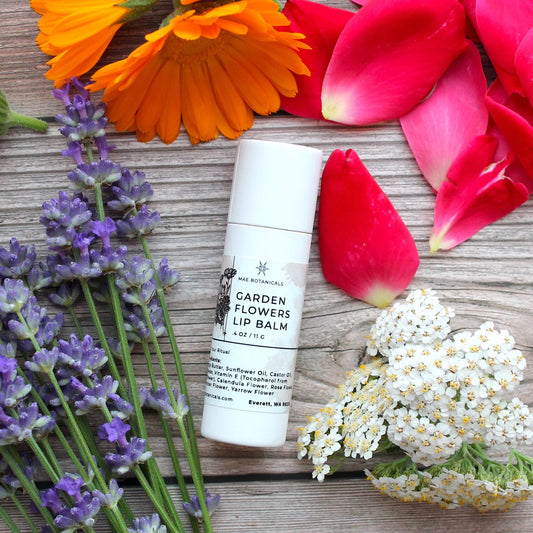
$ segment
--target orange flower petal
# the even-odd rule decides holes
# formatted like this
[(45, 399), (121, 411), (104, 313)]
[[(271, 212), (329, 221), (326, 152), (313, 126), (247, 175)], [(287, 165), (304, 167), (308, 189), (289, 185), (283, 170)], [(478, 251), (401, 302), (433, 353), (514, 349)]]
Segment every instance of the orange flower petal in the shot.
[(180, 69), (174, 68), (168, 70), (168, 77), (166, 81), (168, 92), (163, 110), (158, 119), (156, 126), (157, 133), (163, 141), (168, 144), (173, 142), (177, 138), (179, 134), (181, 123), (181, 93), (180, 89), (181, 83), (180, 77), (181, 73)]
[(242, 131), (251, 127), (253, 120), (253, 113), (240, 96), (234, 84), (216, 57), (209, 64), (209, 71), (216, 102), (223, 113), (226, 120), (233, 128)]
[(166, 104), (170, 87), (168, 83), (171, 73), (174, 69), (172, 62), (167, 61), (155, 76), (149, 86), (136, 114), (136, 125), (139, 130), (146, 131), (155, 129), (156, 122), (161, 115)]
[(211, 88), (211, 84), (208, 74), (203, 70), (202, 66), (196, 63), (183, 66), (182, 70), (181, 89), (183, 98), (190, 103), (182, 108), (182, 117), (184, 125), (187, 130), (192, 136), (202, 140), (210, 140), (218, 137), (218, 130), (216, 126), (216, 106)]
[(235, 80), (235, 84), (241, 96), (248, 105), (257, 113), (263, 115), (267, 115), (278, 110), (280, 105), (280, 98), (279, 94), (270, 81), (255, 65), (253, 62), (242, 56), (230, 47), (227, 47), (223, 60), (224, 67), (230, 76)]

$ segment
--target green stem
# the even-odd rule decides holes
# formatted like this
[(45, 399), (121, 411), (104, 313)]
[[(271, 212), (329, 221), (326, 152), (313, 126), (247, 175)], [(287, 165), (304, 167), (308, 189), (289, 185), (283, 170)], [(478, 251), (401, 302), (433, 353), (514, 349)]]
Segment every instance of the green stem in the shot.
[[(107, 276), (108, 287), (111, 297), (112, 307), (116, 325), (116, 329), (123, 356), (123, 366), (130, 391), (130, 397), (135, 411), (131, 418), (136, 421), (137, 429), (136, 433), (146, 441), (148, 450), (148, 435), (142, 411), (139, 394), (128, 342), (124, 325), (124, 321), (120, 304), (120, 299), (116, 285), (115, 285), (113, 276)], [(151, 480), (158, 493), (162, 490), (167, 490), (166, 486), (162, 487), (158, 480), (158, 468), (155, 459), (151, 458), (147, 463), (148, 471)]]
[[(179, 349), (167, 305), (163, 287), (160, 279), (145, 236), (141, 235), (140, 239), (144, 254), (151, 263), (154, 271), (154, 278), (156, 282), (157, 290), (157, 297), (162, 310), (165, 326), (170, 344), (181, 393), (185, 395), (187, 405), (190, 405), (190, 400)], [(194, 453), (197, 468), (201, 471), (201, 467), (193, 418), (191, 409), (187, 415), (187, 423), (192, 446)]]
[[(171, 459), (181, 495), (184, 501), (189, 502), (190, 498), (177, 453), (174, 444), (171, 430), (168, 422), (160, 412), (160, 418), (164, 433), (167, 445), (167, 448)], [(156, 383), (154, 368), (152, 363), (150, 350), (147, 342), (143, 340), (142, 344), (150, 378), (151, 386), (154, 391), (157, 389), (157, 381)], [(195, 517), (189, 515), (190, 522), (194, 532), (199, 532), (199, 528), (198, 523)]]
[[(88, 480), (87, 475), (75, 452), (62, 431), (58, 425), (56, 424), (54, 431), (60, 442), (77, 469), (85, 480)], [(50, 416), (50, 411), (42, 399), (32, 386), (31, 394), (33, 399), (38, 403), (39, 407), (44, 415)], [(26, 383), (30, 384), (30, 383), (27, 377), (19, 367), (18, 374), (24, 378)]]
[[(202, 513), (204, 528), (205, 532), (213, 532), (205, 497), (205, 489), (202, 476), (197, 464), (197, 461), (188, 434), (183, 417), (178, 416), (177, 421), (183, 443), (186, 456), (189, 463), (192, 477)], [(166, 371), (165, 364), (156, 334), (146, 304), (142, 304), (142, 308), (144, 320), (149, 329), (152, 343), (154, 347), (166, 390), (175, 413), (179, 415), (179, 409)]]
[(47, 438), (43, 438), (40, 442), (42, 449), (51, 465), (61, 478), (63, 474), (63, 470), (56, 456), (54, 451)]
[(101, 322), (100, 317), (93, 298), (91, 290), (87, 281), (85, 280), (81, 280), (80, 284), (92, 319), (97, 331), (98, 338), (105, 352), (108, 359), (107, 363), (111, 374), (114, 380), (118, 382), (118, 393), (124, 398), (129, 398), (122, 382), (120, 374), (113, 355), (111, 351)]
[(150, 498), (161, 518), (162, 518), (170, 532), (180, 533), (184, 533), (183, 526), (178, 522), (174, 522), (167, 512), (166, 509), (155, 495), (149, 482), (138, 465), (134, 470), (136, 476), (144, 490)]
[(27, 116), (16, 112), (11, 110), (9, 115), (11, 124), (22, 127), (29, 128), (35, 131), (42, 132), (46, 132), (48, 128), (48, 124), (44, 121), (36, 118)]
[(27, 440), (28, 444), (40, 463), (54, 485), (58, 483), (61, 477), (61, 476), (56, 470), (49, 462), (47, 457), (41, 449), (39, 445), (35, 439), (32, 437)]
[(81, 338), (79, 339), (83, 338), (84, 334), (84, 333), (78, 318), (72, 305), (68, 307), (69, 313), (72, 319), (78, 335)]

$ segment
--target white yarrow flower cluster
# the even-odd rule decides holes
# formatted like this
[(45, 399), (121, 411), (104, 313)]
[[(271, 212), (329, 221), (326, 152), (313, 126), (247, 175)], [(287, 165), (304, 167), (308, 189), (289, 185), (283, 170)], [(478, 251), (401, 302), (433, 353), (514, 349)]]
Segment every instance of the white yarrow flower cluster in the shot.
[[(509, 332), (496, 330), (492, 322), (486, 322), (473, 332), (461, 332), (451, 337), (450, 319), (454, 316), (453, 310), (442, 305), (433, 290), (415, 290), (404, 300), (382, 312), (371, 329), (367, 344), (367, 352), (372, 358), (371, 363), (349, 373), (344, 383), (339, 386), (336, 396), (300, 430), (298, 457), (310, 457), (315, 467), (313, 476), (321, 481), (338, 466), (331, 466), (331, 459), (347, 457), (369, 459), (378, 451), (395, 446), (404, 452), (411, 465), (442, 465), (439, 474), (434, 476), (425, 472), (372, 477), (372, 481), (382, 492), (409, 500), (434, 501), (446, 506), (467, 502), (481, 509), (492, 509), (523, 498), (525, 489), (523, 485), (525, 476), (499, 483), (489, 496), (485, 495), (493, 481), (483, 478), (483, 468), (478, 479), (468, 468), (463, 475), (445, 467), (460, 456), (470, 466), (467, 450), (480, 445), (484, 451), (479, 451), (473, 469), (481, 462), (506, 456), (521, 445), (533, 443), (533, 415), (528, 406), (512, 394), (522, 379), (526, 361)], [(445, 486), (450, 487), (450, 494), (446, 495)]]
[(400, 475), (396, 477), (384, 476), (376, 477), (370, 471), (365, 470), (367, 477), (380, 492), (391, 497), (410, 502), (416, 501), (430, 503), (436, 503), (445, 508), (452, 509), (468, 504), (483, 512), (489, 511), (506, 510), (514, 506), (520, 501), (525, 501), (530, 496), (531, 488), (526, 479), (519, 478), (506, 482), (504, 488), (489, 480), (476, 478), (474, 474), (469, 473), (465, 474), (444, 468), (436, 476), (426, 472), (419, 472)]

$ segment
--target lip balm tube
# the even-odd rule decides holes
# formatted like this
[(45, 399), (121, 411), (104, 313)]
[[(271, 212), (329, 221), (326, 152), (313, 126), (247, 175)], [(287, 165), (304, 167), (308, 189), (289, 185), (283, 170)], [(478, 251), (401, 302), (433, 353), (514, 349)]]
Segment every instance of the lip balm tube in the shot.
[(254, 140), (242, 140), (239, 144), (235, 166), (209, 364), (201, 430), (203, 437), (234, 444), (263, 447), (279, 447), (285, 442), (287, 430), (311, 241), (322, 162), (322, 152), (316, 149), (292, 144)]

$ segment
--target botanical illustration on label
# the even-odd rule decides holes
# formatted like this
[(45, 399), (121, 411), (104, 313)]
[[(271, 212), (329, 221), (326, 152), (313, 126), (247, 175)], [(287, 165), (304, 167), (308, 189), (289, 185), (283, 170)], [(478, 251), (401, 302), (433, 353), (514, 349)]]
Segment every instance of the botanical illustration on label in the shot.
[(291, 398), (296, 354), (304, 296), (307, 265), (253, 257), (233, 256), (224, 256), (218, 296), (205, 399), (207, 403), (238, 409), (274, 412), (288, 412)]

